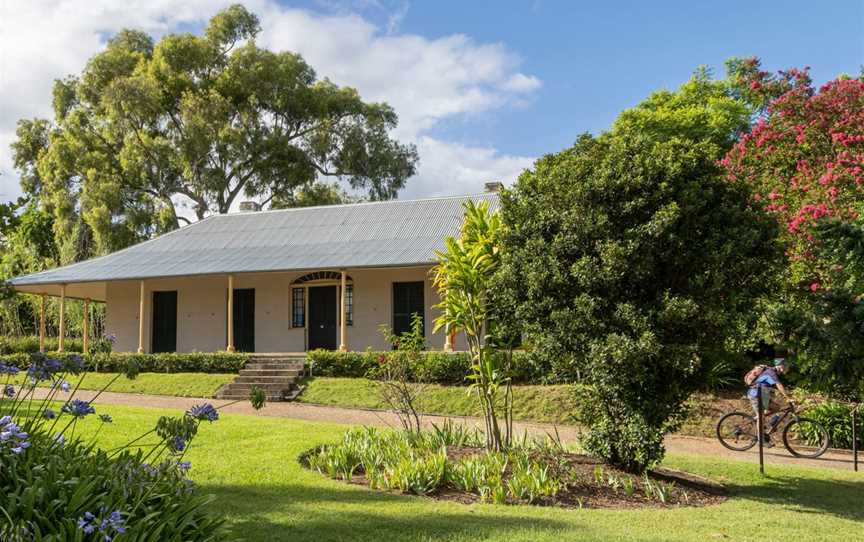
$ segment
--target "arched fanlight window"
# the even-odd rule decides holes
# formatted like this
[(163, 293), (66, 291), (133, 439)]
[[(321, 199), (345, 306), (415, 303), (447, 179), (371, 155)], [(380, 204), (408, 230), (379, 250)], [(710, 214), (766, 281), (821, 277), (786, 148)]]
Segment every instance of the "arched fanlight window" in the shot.
[[(301, 284), (313, 281), (327, 281), (331, 280), (336, 281), (341, 281), (341, 273), (334, 271), (317, 271), (302, 276), (295, 280), (292, 284)], [(353, 280), (350, 276), (346, 276), (346, 282), (353, 282)]]

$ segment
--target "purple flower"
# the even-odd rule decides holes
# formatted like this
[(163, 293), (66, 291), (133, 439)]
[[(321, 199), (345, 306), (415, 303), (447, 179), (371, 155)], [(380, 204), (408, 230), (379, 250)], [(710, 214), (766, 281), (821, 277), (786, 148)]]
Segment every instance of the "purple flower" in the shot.
[(85, 364), (84, 360), (79, 354), (73, 354), (67, 357), (66, 366), (68, 370), (74, 374), (79, 374), (85, 370)]
[(33, 361), (27, 372), (28, 378), (36, 382), (43, 380), (50, 380), (53, 374), (61, 370), (63, 364), (61, 361), (53, 358), (47, 358), (43, 353), (36, 353), (31, 356)]
[(56, 414), (52, 409), (48, 409), (46, 408), (42, 415), (45, 419), (50, 420), (52, 420), (56, 418)]
[(16, 366), (0, 361), (0, 374), (16, 375), (20, 371)]
[(103, 423), (112, 423), (113, 419), (110, 415), (106, 414), (100, 414), (99, 416), (99, 420)]
[(9, 446), (10, 450), (15, 454), (23, 453), (30, 445), (28, 438), (28, 433), (21, 431), (20, 427), (12, 421), (11, 416), (7, 416), (0, 417), (0, 445)]
[(191, 462), (189, 461), (179, 461), (177, 465), (181, 472), (185, 473), (189, 471), (191, 468)]
[(172, 451), (177, 452), (182, 452), (186, 447), (186, 441), (183, 437), (179, 436), (175, 436), (169, 443), (169, 447)]
[(82, 418), (90, 414), (95, 413), (95, 409), (91, 406), (89, 402), (76, 399), (73, 400), (63, 405), (60, 412), (68, 413), (78, 418)]
[(95, 531), (96, 527), (95, 522), (95, 515), (90, 512), (85, 512), (83, 516), (78, 519), (78, 528), (82, 530), (86, 534), (91, 534)]
[(106, 514), (107, 509), (103, 506), (100, 510), (101, 521), (92, 512), (86, 512), (78, 520), (78, 528), (82, 530), (86, 536), (95, 533), (97, 530), (106, 542), (110, 542), (116, 534), (121, 534), (126, 532), (125, 525), (125, 521), (119, 511), (114, 511), (107, 515)]
[(3, 393), (6, 397), (10, 397), (8, 398), (14, 397), (15, 393), (15, 391), (14, 386), (10, 384), (6, 384), (4, 388)]
[(60, 390), (67, 393), (70, 391), (71, 387), (69, 382), (65, 380), (61, 380), (56, 383), (55, 382), (55, 386), (59, 387)]
[(203, 403), (205, 404), (193, 406), (186, 414), (191, 417), (201, 421), (205, 420), (211, 422), (216, 421), (219, 417), (218, 411), (209, 403)]

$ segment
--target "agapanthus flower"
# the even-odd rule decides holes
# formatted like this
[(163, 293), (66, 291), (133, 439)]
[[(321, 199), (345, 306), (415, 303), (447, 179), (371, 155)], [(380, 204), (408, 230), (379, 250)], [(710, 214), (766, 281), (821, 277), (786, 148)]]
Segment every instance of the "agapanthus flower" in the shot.
[(95, 517), (93, 513), (89, 512), (85, 512), (83, 516), (78, 519), (78, 528), (82, 530), (86, 535), (92, 534), (96, 530)]
[(100, 509), (101, 522), (92, 512), (86, 512), (78, 520), (78, 527), (86, 535), (94, 534), (97, 530), (106, 542), (110, 542), (118, 534), (126, 533), (125, 521), (119, 511), (114, 511), (106, 515), (106, 507)]
[(106, 414), (100, 414), (99, 416), (99, 420), (104, 423), (112, 423), (113, 419), (110, 415)]
[(91, 414), (95, 413), (95, 408), (91, 406), (89, 402), (76, 399), (73, 400), (64, 404), (60, 411), (71, 414), (76, 417), (81, 418)]
[(65, 380), (61, 380), (54, 384), (57, 387), (62, 391), (67, 393), (70, 391), (71, 387), (70, 383)]
[(0, 361), (0, 374), (16, 375), (19, 371), (18, 367), (4, 362)]
[(7, 397), (11, 398), (15, 396), (15, 391), (14, 386), (10, 384), (6, 384), (4, 387), (3, 394)]
[(184, 473), (191, 469), (191, 462), (189, 461), (182, 461), (178, 462), (177, 466), (180, 470), (180, 471)]
[(34, 381), (49, 380), (53, 374), (61, 370), (63, 364), (59, 359), (49, 358), (41, 353), (36, 353), (31, 356), (33, 361), (27, 372), (28, 378)]
[(42, 415), (45, 419), (52, 420), (56, 418), (56, 413), (51, 409), (45, 409), (42, 414)]
[(216, 421), (219, 417), (218, 411), (209, 403), (203, 403), (205, 404), (193, 406), (186, 414), (191, 417), (201, 421), (205, 420), (211, 422)]
[(78, 374), (85, 370), (85, 362), (81, 355), (76, 354), (72, 354), (67, 358), (66, 365), (67, 370), (68, 370), (74, 374)]
[(169, 446), (172, 451), (177, 452), (182, 452), (186, 447), (186, 441), (183, 437), (179, 436), (175, 436), (170, 442), (169, 440)]
[(14, 455), (22, 453), (30, 446), (30, 442), (27, 440), (29, 436), (28, 433), (21, 431), (20, 427), (12, 421), (12, 417), (7, 415), (0, 418), (0, 445), (8, 446)]

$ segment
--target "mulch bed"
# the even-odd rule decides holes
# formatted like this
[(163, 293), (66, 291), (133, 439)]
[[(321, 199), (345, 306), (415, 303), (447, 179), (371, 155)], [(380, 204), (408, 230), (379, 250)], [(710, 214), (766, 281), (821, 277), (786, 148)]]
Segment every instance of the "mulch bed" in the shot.
[[(666, 502), (646, 495), (644, 477), (628, 473), (589, 456), (567, 453), (544, 454), (538, 452), (533, 459), (549, 465), (551, 470), (566, 473), (561, 477), (568, 482), (562, 485), (555, 498), (536, 501), (533, 505), (572, 508), (628, 509), (641, 508), (697, 507), (717, 504), (727, 500), (727, 492), (724, 486), (714, 481), (684, 472), (665, 468), (658, 468), (648, 473), (648, 479), (655, 484), (661, 484), (669, 490)], [(446, 485), (425, 496), (432, 498), (468, 504), (481, 502), (479, 495)], [(485, 453), (482, 448), (447, 448), (448, 458), (455, 462), (470, 456)], [(632, 479), (634, 486), (632, 494), (628, 495), (622, 487), (614, 487), (608, 483), (610, 476), (614, 480)], [(351, 484), (369, 486), (362, 472), (350, 479)], [(521, 501), (513, 501), (509, 496), (507, 504), (529, 504)], [(505, 475), (505, 481), (509, 476), (509, 468)]]

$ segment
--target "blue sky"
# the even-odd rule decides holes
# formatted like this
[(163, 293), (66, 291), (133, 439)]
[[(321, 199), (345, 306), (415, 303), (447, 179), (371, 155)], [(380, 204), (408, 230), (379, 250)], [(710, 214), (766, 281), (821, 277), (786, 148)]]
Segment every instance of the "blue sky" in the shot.
[[(568, 147), (581, 132), (597, 132), (609, 126), (621, 110), (634, 105), (656, 89), (678, 87), (698, 65), (707, 65), (722, 76), (724, 60), (732, 56), (760, 56), (767, 70), (810, 65), (815, 81), (822, 83), (843, 72), (857, 74), (864, 63), (864, 0), (810, 1), (659, 1), (649, 2), (507, 1), (301, 0), (247, 0), (243, 3), (262, 20), (258, 44), (274, 50), (298, 51), (323, 76), (358, 89), (365, 99), (390, 102), (401, 118), (394, 137), (417, 144), (421, 166), (400, 197), (413, 197), (477, 192), (489, 179), (511, 182), (539, 156)], [(88, 58), (104, 47), (106, 38), (123, 28), (140, 28), (157, 38), (171, 32), (200, 32), (210, 17), (235, 0), (35, 0), (24, 3), (0, 2), (0, 19), (6, 23), (0, 37), (0, 200), (20, 193), (8, 150), (18, 118), (49, 117), (53, 79), (80, 72)]]
[(433, 37), (462, 32), (484, 42), (503, 42), (523, 59), (522, 70), (539, 78), (543, 84), (526, 107), (510, 108), (441, 126), (441, 134), (475, 144), (491, 143), (503, 152), (537, 156), (570, 145), (581, 131), (597, 132), (607, 127), (622, 109), (630, 107), (658, 88), (675, 88), (699, 65), (705, 64), (722, 76), (726, 59), (733, 56), (759, 56), (768, 70), (810, 65), (815, 81), (824, 82), (843, 72), (858, 73), (864, 61), (864, 2), (853, 0), (829, 1), (657, 1), (653, 2), (619, 1), (587, 2), (538, 0), (531, 2), (467, 2), (441, 1), (412, 3), (401, 24), (401, 30)]

